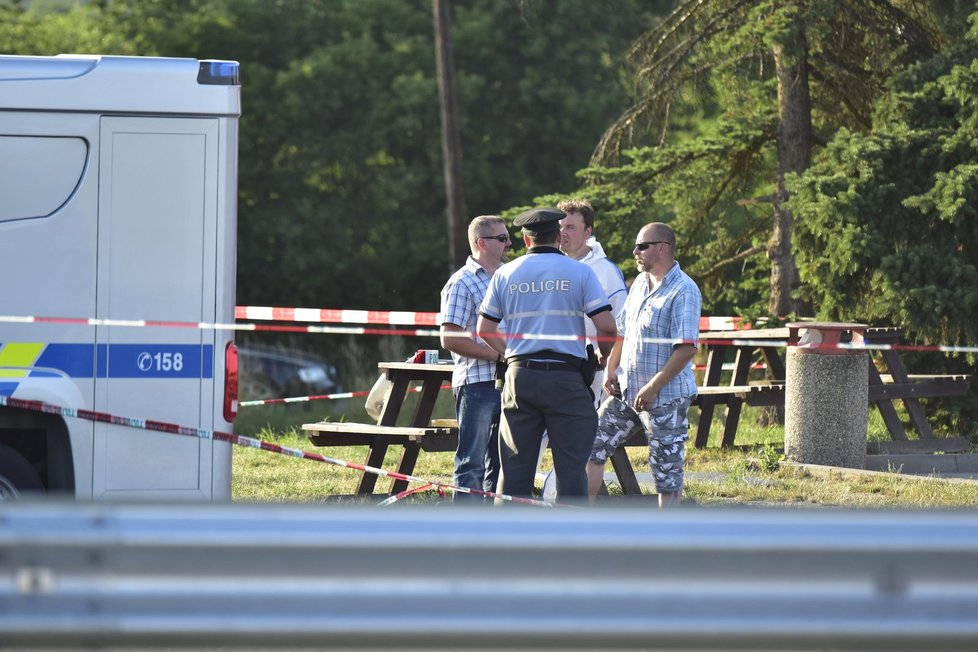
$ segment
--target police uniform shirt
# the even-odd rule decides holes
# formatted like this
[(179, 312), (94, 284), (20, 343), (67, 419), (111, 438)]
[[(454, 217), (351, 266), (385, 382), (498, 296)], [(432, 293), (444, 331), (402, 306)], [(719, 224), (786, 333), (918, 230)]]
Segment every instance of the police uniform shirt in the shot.
[[(507, 321), (507, 329), (513, 336), (507, 338), (506, 357), (521, 356), (547, 350), (585, 359), (585, 320), (598, 313), (611, 309), (606, 292), (590, 267), (563, 255), (555, 247), (532, 247), (526, 255), (500, 268), (493, 277), (480, 309), (480, 315), (495, 322)], [(535, 338), (548, 335), (565, 336), (565, 339)]]

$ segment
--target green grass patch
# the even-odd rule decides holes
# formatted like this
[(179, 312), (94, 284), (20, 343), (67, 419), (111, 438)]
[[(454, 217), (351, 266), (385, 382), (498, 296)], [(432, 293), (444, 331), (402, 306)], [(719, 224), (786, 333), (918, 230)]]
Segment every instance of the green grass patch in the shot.
[[(824, 478), (780, 463), (783, 443), (783, 427), (757, 425), (751, 416), (744, 415), (735, 448), (720, 450), (711, 437), (711, 445), (704, 449), (687, 448), (685, 500), (689, 504), (711, 507), (733, 505), (811, 507), (928, 509), (937, 508), (978, 508), (978, 483), (909, 478), (894, 475)], [(375, 503), (379, 498), (353, 498), (362, 473), (352, 469), (235, 446), (233, 468), (233, 498), (236, 502)], [(367, 457), (367, 447), (314, 447), (299, 429), (301, 423), (315, 420), (318, 407), (283, 430), (262, 429), (254, 436), (286, 446), (318, 453), (336, 459), (364, 463)], [(427, 480), (451, 482), (453, 453), (422, 453), (414, 474)], [(641, 448), (628, 448), (629, 457), (637, 473), (648, 472), (647, 450)], [(447, 500), (434, 492), (426, 492), (410, 498), (410, 503), (435, 503)], [(395, 469), (401, 449), (392, 446), (384, 463), (386, 469)], [(377, 491), (389, 491), (392, 479), (380, 477), (377, 482)], [(611, 497), (622, 495), (614, 483), (610, 488)], [(544, 468), (549, 469), (551, 463), (549, 453), (544, 457)], [(710, 430), (719, 438), (719, 422)], [(645, 491), (652, 493), (653, 487), (644, 486)]]

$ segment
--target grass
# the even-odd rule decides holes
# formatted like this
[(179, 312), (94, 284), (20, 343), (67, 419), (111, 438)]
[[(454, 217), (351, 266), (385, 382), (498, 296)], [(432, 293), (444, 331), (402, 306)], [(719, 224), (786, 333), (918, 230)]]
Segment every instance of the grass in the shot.
[[(755, 410), (747, 410), (742, 418), (736, 449), (720, 450), (712, 437), (706, 449), (687, 448), (685, 502), (701, 506), (744, 505), (859, 508), (978, 508), (978, 483), (927, 479), (908, 479), (895, 474), (824, 478), (782, 463), (783, 427), (758, 425)], [(352, 469), (235, 446), (233, 468), (233, 500), (240, 501), (326, 503), (364, 501), (347, 498), (355, 492), (361, 473)], [(306, 403), (287, 406), (268, 406), (260, 409), (276, 408), (276, 421), (291, 419), (291, 427), (264, 427), (248, 435), (338, 459), (364, 463), (367, 455), (366, 447), (319, 448), (312, 446), (301, 430), (302, 423), (323, 419), (324, 407)], [(421, 453), (414, 475), (430, 480), (451, 482), (452, 453)], [(869, 439), (887, 439), (886, 429), (875, 410), (870, 412)], [(640, 448), (629, 448), (629, 457), (636, 472), (648, 471), (646, 452)], [(411, 502), (433, 503), (446, 500), (431, 491), (412, 497)], [(395, 469), (399, 451), (393, 448), (389, 451), (383, 468)], [(392, 480), (382, 477), (377, 480), (377, 491), (389, 491)], [(713, 437), (719, 437), (719, 421), (710, 429)], [(621, 496), (617, 485), (610, 486), (611, 496)], [(550, 465), (548, 453), (543, 465)]]

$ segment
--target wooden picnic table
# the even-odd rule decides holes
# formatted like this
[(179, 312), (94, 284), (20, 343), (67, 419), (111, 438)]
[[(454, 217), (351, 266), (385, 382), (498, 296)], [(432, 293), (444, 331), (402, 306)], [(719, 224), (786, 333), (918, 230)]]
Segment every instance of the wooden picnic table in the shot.
[[(454, 366), (450, 361), (429, 364), (406, 362), (380, 362), (378, 367), (392, 383), (376, 424), (368, 424), (326, 421), (301, 425), (311, 441), (316, 446), (367, 446), (369, 451), (365, 465), (382, 468), (388, 448), (393, 445), (404, 447), (396, 471), (408, 475), (412, 474), (421, 450), (434, 452), (455, 451), (457, 439), (457, 427), (431, 426), (431, 419), (442, 384), (451, 381)], [(420, 392), (414, 412), (404, 425), (397, 425), (402, 419), (401, 412), (411, 386), (420, 382)], [(364, 473), (357, 490), (357, 494), (373, 494), (378, 476), (371, 473)], [(408, 488), (405, 480), (394, 480), (391, 490), (392, 495)]]
[[(700, 342), (708, 347), (708, 359), (698, 401), (700, 413), (694, 444), (698, 447), (707, 446), (715, 406), (723, 403), (726, 407), (721, 446), (733, 446), (743, 405), (783, 407), (785, 374), (784, 351), (791, 336), (790, 328), (782, 328), (705, 332), (700, 334)], [(892, 439), (907, 440), (906, 429), (896, 413), (894, 402), (902, 399), (911, 423), (921, 439), (934, 439), (934, 434), (918, 398), (964, 395), (969, 390), (971, 376), (959, 374), (909, 374), (898, 349), (871, 350), (866, 354), (878, 353), (882, 370), (871, 360), (869, 367), (869, 398), (879, 409)], [(868, 345), (900, 345), (903, 333), (901, 327), (867, 327), (864, 332), (864, 342)], [(764, 362), (765, 379), (752, 382), (749, 377), (756, 353)], [(734, 367), (728, 384), (721, 384), (723, 364), (732, 358)]]
[[(381, 362), (378, 366), (392, 383), (380, 416), (375, 424), (325, 421), (303, 424), (302, 428), (315, 446), (368, 446), (366, 465), (381, 468), (390, 445), (402, 447), (402, 453), (396, 470), (406, 475), (412, 475), (420, 452), (455, 452), (457, 445), (458, 429), (454, 426), (432, 426), (431, 419), (437, 398), (443, 384), (452, 380), (453, 363), (447, 361), (437, 364), (426, 364), (395, 362)], [(403, 424), (402, 407), (411, 386), (421, 382), (420, 395), (413, 415)], [(357, 495), (369, 495), (374, 493), (378, 476), (371, 473), (364, 473), (357, 488)], [(407, 481), (395, 480), (391, 488), (391, 495), (407, 490)], [(630, 465), (622, 471), (634, 478), (634, 472)], [(619, 481), (628, 482), (627, 475)]]
[[(453, 364), (446, 360), (437, 364), (383, 362), (378, 365), (392, 383), (380, 416), (375, 424), (320, 422), (301, 426), (316, 446), (367, 446), (369, 450), (366, 465), (381, 468), (390, 445), (404, 447), (396, 470), (406, 475), (413, 473), (420, 451), (439, 452), (455, 451), (458, 427), (432, 426), (431, 418), (441, 387), (452, 378)], [(788, 327), (729, 331), (707, 331), (700, 334), (701, 345), (707, 347), (707, 361), (698, 395), (693, 404), (701, 411), (693, 442), (696, 447), (706, 447), (716, 407), (725, 406), (721, 447), (734, 445), (743, 406), (784, 406), (786, 370), (784, 352), (790, 336)], [(922, 440), (935, 440), (934, 433), (917, 399), (965, 394), (970, 386), (971, 375), (945, 375), (909, 374), (897, 348), (871, 352), (879, 356), (882, 371), (873, 362), (869, 366), (869, 399), (879, 409), (892, 439), (898, 442), (907, 440), (906, 430), (896, 411), (894, 401), (903, 401), (911, 423)], [(624, 494), (642, 493), (625, 450), (626, 446), (647, 446), (643, 434), (632, 438), (610, 458)], [(900, 345), (903, 330), (897, 327), (868, 327), (864, 334), (866, 344)], [(401, 413), (410, 386), (421, 383), (420, 395), (413, 415), (406, 419)], [(365, 473), (357, 489), (357, 494), (373, 494), (378, 476)], [(406, 490), (407, 481), (394, 480), (391, 494)], [(728, 380), (724, 382), (724, 366), (728, 361), (733, 364)], [(763, 361), (763, 378), (757, 378), (756, 362)]]
[[(701, 345), (706, 345), (708, 353), (706, 367), (698, 399), (699, 417), (694, 443), (696, 447), (702, 448), (707, 445), (716, 405), (721, 404), (726, 406), (721, 446), (725, 447), (733, 445), (743, 405), (749, 398), (755, 406), (763, 396), (778, 405), (777, 387), (773, 389), (771, 384), (757, 386), (758, 390), (742, 390), (734, 389), (747, 386), (755, 351), (759, 352), (764, 364), (767, 380), (783, 383), (786, 376), (784, 357), (782, 352), (789, 335), (788, 328), (736, 330), (699, 333)], [(733, 368), (729, 383), (725, 386), (721, 384), (724, 364), (729, 360), (733, 360)], [(783, 384), (780, 388), (780, 405), (784, 403)]]
[[(785, 407), (785, 350), (791, 336), (789, 328), (779, 328), (700, 332), (700, 345), (708, 347), (707, 363), (694, 405), (698, 406), (699, 417), (693, 444), (699, 448), (707, 446), (716, 406), (725, 406), (721, 447), (734, 445), (743, 405)], [(935, 436), (918, 399), (966, 394), (970, 386), (971, 374), (908, 374), (899, 349), (884, 349), (867, 352), (879, 355), (882, 373), (872, 358), (868, 367), (869, 399), (879, 410), (892, 439), (896, 442), (907, 442), (906, 430), (896, 411), (895, 401), (903, 401), (910, 421), (924, 445), (919, 448), (934, 448)], [(623, 445), (610, 459), (625, 494), (642, 493)], [(871, 345), (901, 345), (903, 332), (901, 327), (867, 327), (864, 333), (864, 343)], [(647, 446), (644, 435), (640, 434), (631, 438), (624, 446)], [(758, 361), (763, 361), (764, 378), (750, 378)], [(733, 361), (728, 382), (723, 382), (724, 364)], [(958, 446), (958, 438), (953, 438), (952, 446)]]

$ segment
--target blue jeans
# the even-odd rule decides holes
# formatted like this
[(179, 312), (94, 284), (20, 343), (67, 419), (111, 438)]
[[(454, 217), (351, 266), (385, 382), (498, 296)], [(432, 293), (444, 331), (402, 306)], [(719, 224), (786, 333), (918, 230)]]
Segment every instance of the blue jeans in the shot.
[[(457, 418), (459, 426), (458, 445), (455, 456), (453, 481), (456, 486), (495, 492), (500, 468), (498, 438), (501, 408), (501, 396), (492, 380), (464, 385), (455, 389)], [(474, 500), (482, 503), (483, 496), (460, 493), (455, 493), (454, 497), (456, 501)]]

